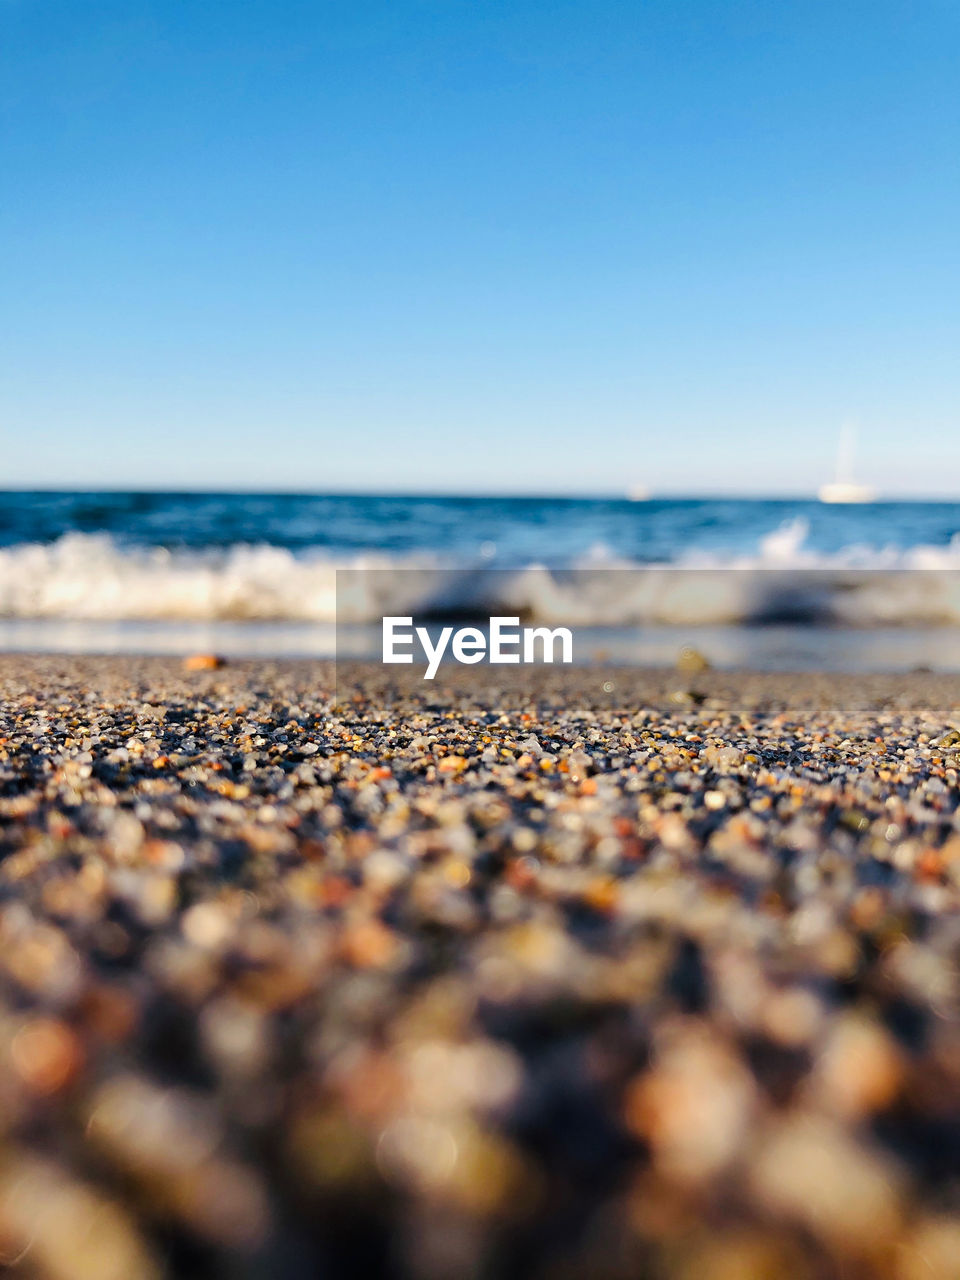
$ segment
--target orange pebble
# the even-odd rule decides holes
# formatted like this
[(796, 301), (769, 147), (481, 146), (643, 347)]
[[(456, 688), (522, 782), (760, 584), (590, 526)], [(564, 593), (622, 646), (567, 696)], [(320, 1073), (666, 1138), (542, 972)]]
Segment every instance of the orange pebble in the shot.
[(468, 762), (464, 757), (455, 755), (443, 757), (440, 761), (438, 767), (441, 772), (457, 772), (461, 771), (467, 767)]
[(28, 1091), (39, 1096), (45, 1096), (59, 1091), (73, 1079), (82, 1065), (83, 1053), (79, 1040), (70, 1028), (56, 1019), (36, 1018), (26, 1023), (15, 1035), (10, 1049), (12, 1064)]
[(218, 655), (207, 653), (199, 653), (186, 656), (183, 660), (183, 666), (186, 671), (202, 671), (219, 669), (225, 664), (225, 660)]
[(616, 902), (616, 886), (614, 881), (607, 877), (601, 877), (591, 882), (584, 894), (584, 901), (596, 911), (605, 913), (612, 910)]
[(938, 850), (931, 848), (927, 848), (920, 853), (915, 864), (917, 877), (923, 879), (938, 879), (943, 869), (943, 860)]
[(343, 940), (343, 953), (349, 962), (360, 968), (379, 967), (387, 963), (393, 955), (396, 947), (396, 940), (391, 931), (378, 922), (371, 920), (358, 925), (349, 930)]

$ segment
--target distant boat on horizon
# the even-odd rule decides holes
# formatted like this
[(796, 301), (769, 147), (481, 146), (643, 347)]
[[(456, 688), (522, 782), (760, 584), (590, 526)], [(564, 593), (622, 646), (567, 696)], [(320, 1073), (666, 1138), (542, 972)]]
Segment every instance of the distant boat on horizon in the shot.
[(852, 468), (855, 445), (855, 427), (851, 424), (844, 424), (840, 431), (835, 479), (820, 486), (818, 493), (819, 500), (826, 504), (864, 504), (873, 502), (876, 498), (876, 490), (869, 486), (857, 482), (852, 479)]

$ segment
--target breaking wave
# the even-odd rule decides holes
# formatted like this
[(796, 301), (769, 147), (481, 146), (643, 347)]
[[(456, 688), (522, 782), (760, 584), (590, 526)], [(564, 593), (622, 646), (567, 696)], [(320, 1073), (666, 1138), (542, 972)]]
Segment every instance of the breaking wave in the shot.
[(750, 555), (688, 554), (668, 564), (644, 565), (610, 556), (601, 545), (572, 565), (561, 568), (532, 563), (503, 567), (483, 562), (454, 564), (439, 555), (333, 554), (327, 551), (297, 551), (271, 544), (235, 544), (224, 549), (178, 550), (121, 546), (108, 535), (72, 533), (48, 543), (24, 543), (0, 549), (0, 618), (45, 620), (294, 622), (329, 623), (337, 619), (337, 570), (351, 570), (340, 579), (340, 621), (377, 621), (383, 614), (514, 613), (536, 620), (607, 626), (637, 624), (822, 623), (848, 626), (960, 624), (960, 537), (944, 547), (918, 545), (906, 550), (850, 546), (828, 556), (806, 548), (807, 522), (801, 517), (771, 532)]

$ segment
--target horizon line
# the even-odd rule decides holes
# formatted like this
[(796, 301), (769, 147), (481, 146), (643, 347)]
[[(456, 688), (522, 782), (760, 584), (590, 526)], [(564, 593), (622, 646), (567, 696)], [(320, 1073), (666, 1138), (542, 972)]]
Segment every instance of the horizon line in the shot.
[[(824, 505), (815, 490), (748, 491), (697, 489), (684, 490), (652, 489), (639, 496), (627, 491), (608, 489), (590, 491), (518, 489), (505, 490), (423, 489), (360, 489), (347, 486), (332, 486), (326, 489), (289, 486), (270, 487), (179, 485), (80, 485), (23, 483), (0, 486), (0, 495), (130, 495), (256, 497), (353, 498), (531, 501), (589, 501), (622, 502), (641, 507), (650, 502), (667, 501), (807, 502)], [(869, 502), (853, 504), (863, 506), (905, 503), (960, 504), (960, 494), (940, 493), (916, 493), (878, 492)]]

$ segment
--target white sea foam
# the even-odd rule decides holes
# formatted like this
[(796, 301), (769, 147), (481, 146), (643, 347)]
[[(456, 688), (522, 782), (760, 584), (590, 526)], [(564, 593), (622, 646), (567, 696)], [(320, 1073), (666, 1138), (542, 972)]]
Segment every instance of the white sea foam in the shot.
[(222, 550), (184, 551), (122, 547), (106, 535), (68, 534), (51, 543), (22, 544), (0, 549), (0, 617), (8, 619), (138, 622), (332, 623), (337, 617), (337, 568), (354, 570), (341, 580), (340, 621), (372, 621), (385, 614), (438, 614), (446, 610), (518, 613), (536, 619), (597, 626), (649, 624), (709, 625), (780, 621), (829, 623), (850, 626), (960, 624), (960, 537), (944, 547), (918, 545), (906, 550), (849, 546), (827, 557), (808, 548), (806, 523), (801, 517), (770, 532), (750, 555), (689, 554), (673, 564), (640, 565), (616, 558), (599, 545), (568, 570), (533, 564), (515, 568), (490, 568), (489, 561), (455, 566), (438, 556), (332, 555), (317, 550), (297, 553), (275, 545), (238, 544)]

